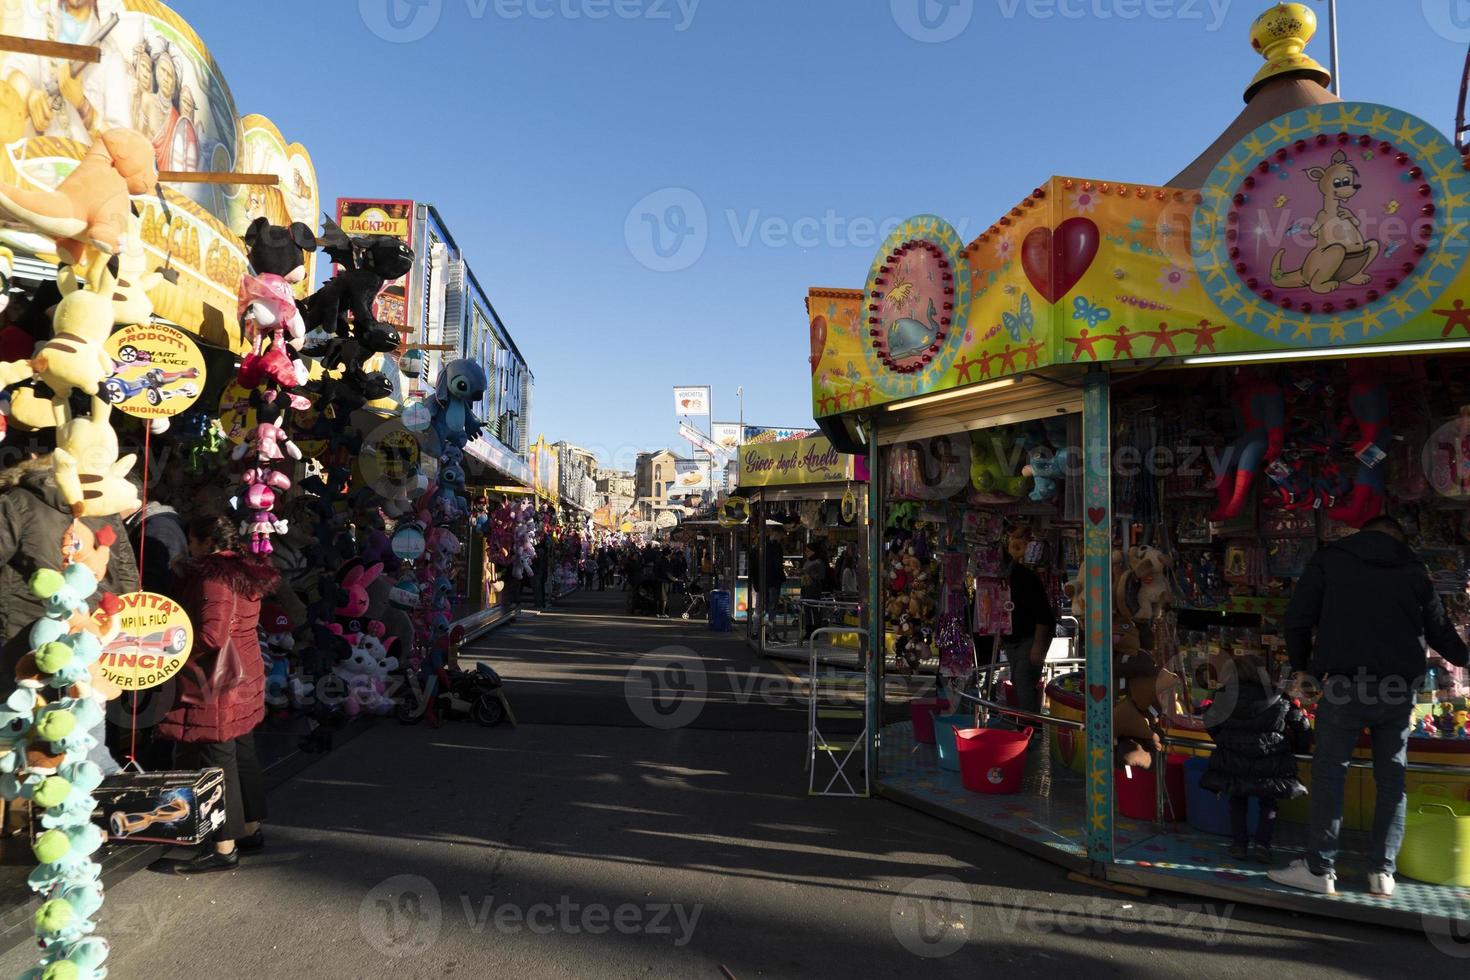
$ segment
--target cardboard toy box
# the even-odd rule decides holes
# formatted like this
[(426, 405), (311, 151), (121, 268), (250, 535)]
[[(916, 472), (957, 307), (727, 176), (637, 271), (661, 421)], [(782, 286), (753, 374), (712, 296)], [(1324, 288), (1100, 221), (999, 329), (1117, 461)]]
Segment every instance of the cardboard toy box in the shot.
[(93, 794), (99, 805), (93, 819), (106, 830), (112, 844), (143, 843), (187, 846), (201, 843), (223, 824), (225, 818), (223, 772), (218, 767), (195, 772), (120, 773), (107, 777)]

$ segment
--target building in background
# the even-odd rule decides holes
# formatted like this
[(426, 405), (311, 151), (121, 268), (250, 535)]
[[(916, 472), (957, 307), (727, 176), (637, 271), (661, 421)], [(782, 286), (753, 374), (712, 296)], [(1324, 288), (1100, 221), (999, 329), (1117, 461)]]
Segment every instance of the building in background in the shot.
[(590, 451), (563, 441), (554, 443), (559, 465), (560, 497), (562, 503), (582, 512), (589, 513), (598, 508), (596, 475), (598, 466), (596, 455)]
[(677, 474), (677, 463), (684, 461), (671, 450), (665, 449), (656, 452), (639, 454), (635, 463), (635, 483), (636, 505), (641, 521), (657, 521), (659, 514), (670, 513)]
[(480, 483), (509, 482), (532, 486), (528, 457), (534, 378), (524, 358), (436, 208), (432, 204), (396, 199), (343, 198), (337, 201), (338, 224), (349, 234), (388, 234), (402, 239), (415, 251), (415, 266), (399, 281), (388, 284), (378, 302), (376, 315), (397, 328), (405, 341), (398, 360), (402, 375), (400, 397), (410, 401), (432, 393), (444, 364), (458, 358), (472, 358), (484, 368), (488, 383), (485, 396), (474, 408), (485, 427), (480, 436), (466, 447), (467, 455), (482, 468)]

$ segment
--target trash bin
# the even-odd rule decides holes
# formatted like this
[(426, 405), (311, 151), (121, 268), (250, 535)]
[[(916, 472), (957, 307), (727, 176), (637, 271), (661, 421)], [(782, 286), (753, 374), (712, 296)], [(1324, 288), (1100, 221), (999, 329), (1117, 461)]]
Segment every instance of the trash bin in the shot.
[(730, 590), (717, 590), (709, 591), (709, 605), (708, 626), (709, 630), (719, 632), (730, 632), (732, 621), (732, 595)]

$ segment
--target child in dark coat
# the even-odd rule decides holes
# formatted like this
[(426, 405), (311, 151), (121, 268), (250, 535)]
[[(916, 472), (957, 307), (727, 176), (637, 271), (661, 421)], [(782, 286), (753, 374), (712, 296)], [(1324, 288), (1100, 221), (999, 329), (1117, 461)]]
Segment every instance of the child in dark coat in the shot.
[[(1280, 802), (1307, 794), (1299, 779), (1295, 754), (1310, 751), (1311, 727), (1300, 707), (1268, 686), (1268, 677), (1262, 665), (1247, 658), (1238, 658), (1227, 663), (1221, 687), (1215, 691), (1203, 718), (1216, 747), (1200, 785), (1205, 789), (1230, 797), (1233, 843), (1228, 853), (1241, 860), (1251, 858), (1268, 865), (1272, 861), (1271, 845)], [(1258, 818), (1252, 855), (1248, 823), (1250, 800), (1258, 800)]]

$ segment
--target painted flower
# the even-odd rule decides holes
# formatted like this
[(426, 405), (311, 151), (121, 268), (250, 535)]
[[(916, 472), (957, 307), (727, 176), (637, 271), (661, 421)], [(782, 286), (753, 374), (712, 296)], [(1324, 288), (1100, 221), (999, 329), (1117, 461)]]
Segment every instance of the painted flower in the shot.
[(1098, 203), (1099, 196), (1095, 191), (1078, 188), (1071, 196), (1070, 202), (1073, 210), (1083, 214), (1092, 212)]
[(1005, 236), (999, 239), (995, 245), (995, 253), (998, 260), (1003, 263), (1011, 258), (1013, 247), (1013, 243), (1011, 237)]
[(1176, 293), (1188, 286), (1191, 275), (1190, 270), (1175, 265), (1171, 265), (1162, 271), (1157, 281), (1162, 288), (1171, 293)]

